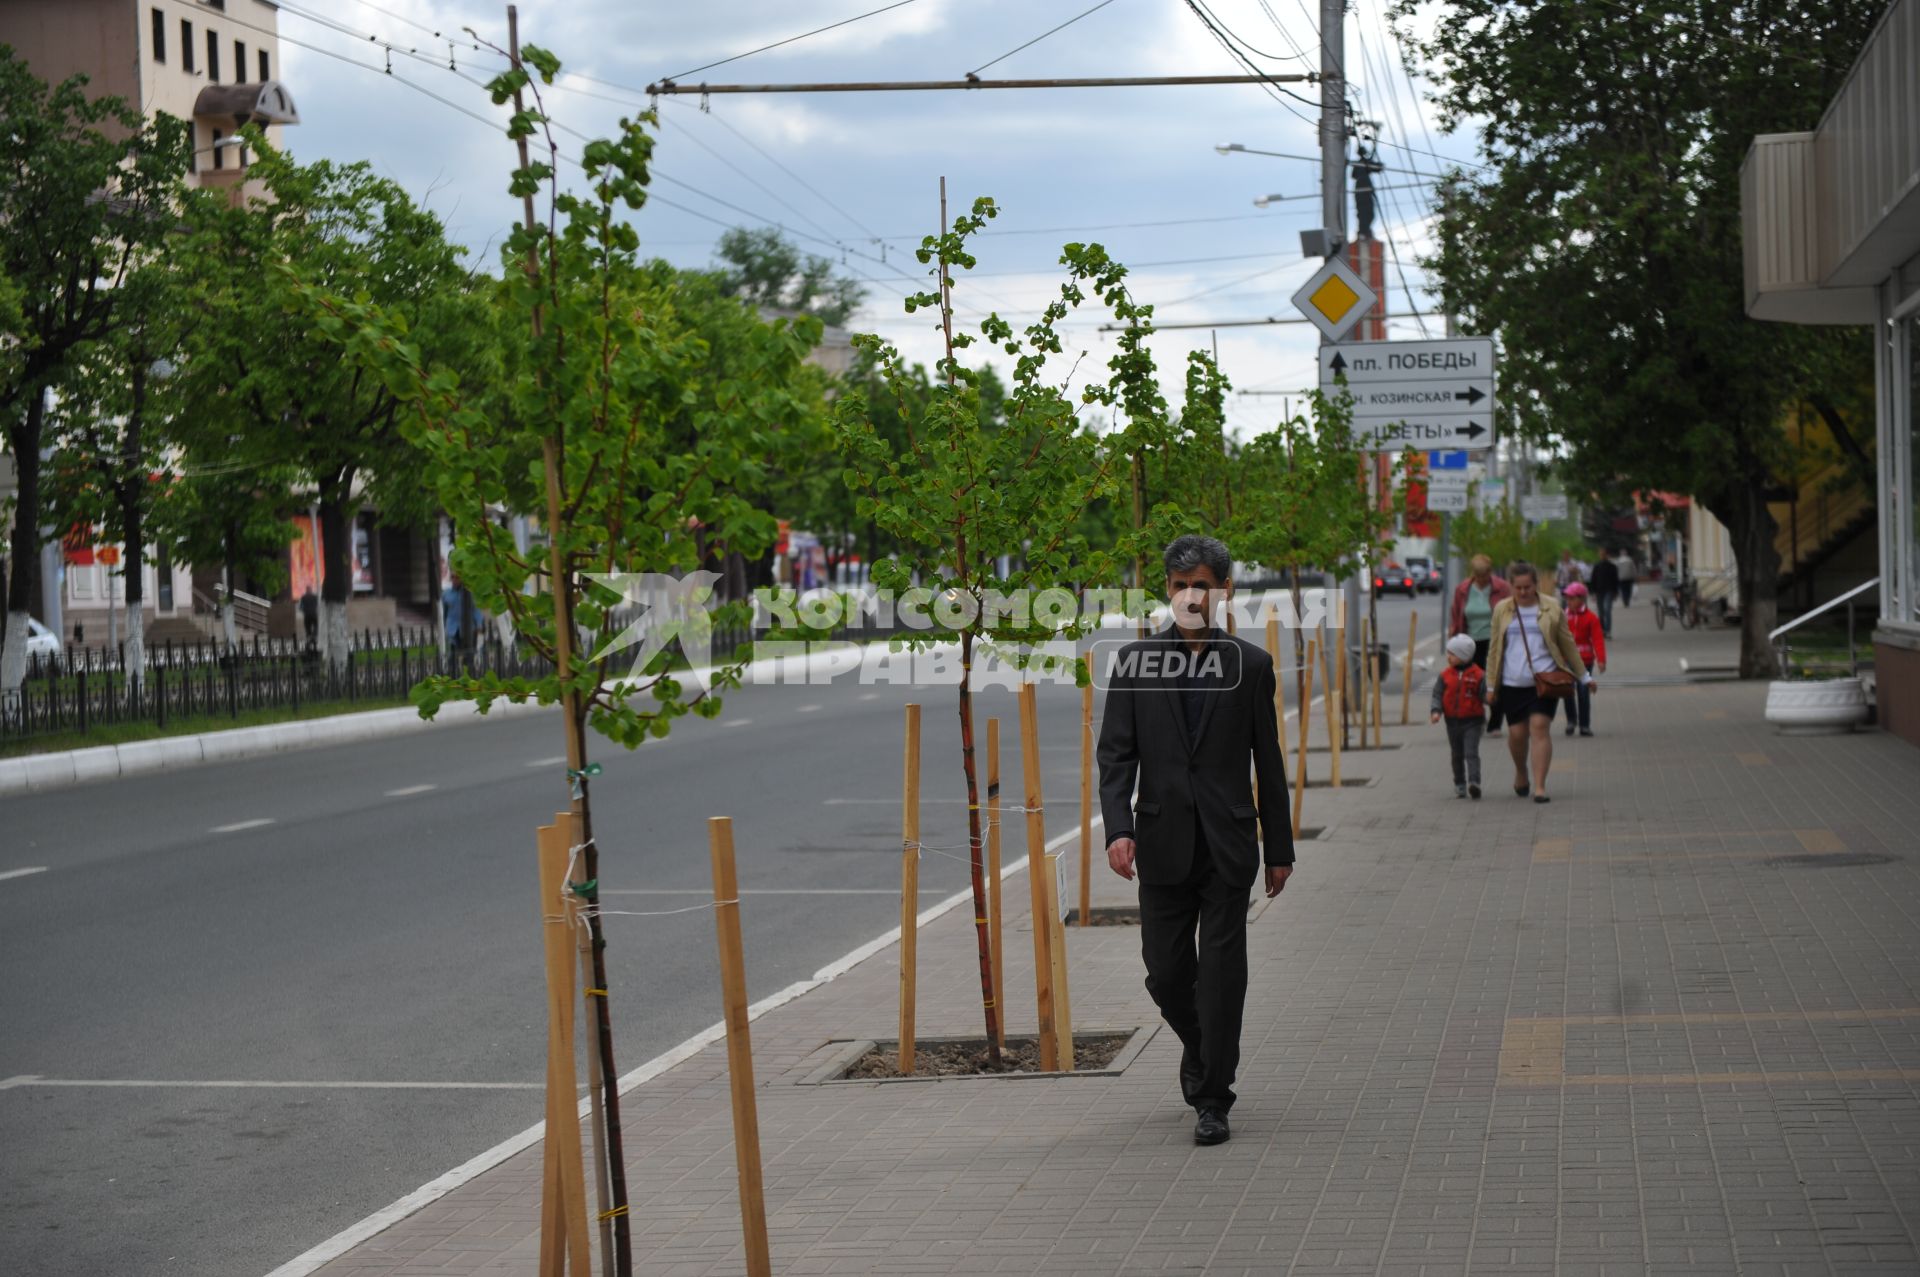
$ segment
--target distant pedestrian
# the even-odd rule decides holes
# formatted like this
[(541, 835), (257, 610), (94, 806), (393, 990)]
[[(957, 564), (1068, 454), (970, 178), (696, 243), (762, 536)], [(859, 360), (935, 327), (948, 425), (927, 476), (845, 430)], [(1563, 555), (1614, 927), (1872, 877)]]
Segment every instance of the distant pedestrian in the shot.
[(1619, 552), (1614, 561), (1618, 574), (1619, 591), (1622, 607), (1630, 606), (1634, 588), (1638, 574), (1638, 565), (1630, 553), (1624, 549)]
[[(1567, 624), (1582, 662), (1595, 673), (1604, 674), (1607, 661), (1606, 640), (1604, 626), (1594, 611), (1587, 606), (1588, 587), (1575, 583), (1567, 587), (1565, 605)], [(1583, 680), (1577, 686), (1573, 703), (1570, 707), (1565, 732), (1570, 736), (1577, 730), (1582, 737), (1591, 737), (1591, 690)]]
[(318, 598), (310, 586), (300, 597), (299, 608), (303, 623), (307, 645), (312, 648), (317, 645), (318, 625)]
[(1486, 723), (1485, 668), (1475, 663), (1475, 644), (1468, 635), (1454, 635), (1446, 643), (1447, 666), (1435, 681), (1432, 691), (1430, 723), (1445, 721), (1451, 757), (1451, 765), (1456, 797), (1481, 798), (1480, 747)]
[(1514, 594), (1498, 606), (1493, 617), (1493, 638), (1487, 670), (1491, 679), (1497, 679), (1495, 710), (1507, 724), (1509, 749), (1515, 768), (1514, 793), (1521, 797), (1532, 795), (1537, 803), (1550, 801), (1545, 790), (1552, 759), (1551, 727), (1558, 701), (1543, 692), (1539, 677), (1557, 670), (1591, 684), (1591, 677), (1580, 657), (1560, 605), (1540, 594), (1537, 569), (1521, 560), (1509, 566), (1508, 577)]
[(1563, 550), (1555, 574), (1555, 595), (1562, 595), (1569, 584), (1576, 582), (1584, 583), (1586, 574), (1584, 566), (1574, 558), (1571, 550)]
[(1492, 632), (1492, 615), (1498, 604), (1510, 596), (1512, 592), (1507, 581), (1494, 573), (1491, 559), (1486, 554), (1475, 554), (1470, 561), (1470, 575), (1454, 589), (1448, 635), (1466, 634), (1475, 641), (1474, 663), (1485, 669)]
[(1603, 631), (1610, 636), (1611, 632), (1613, 606), (1620, 582), (1619, 570), (1615, 562), (1603, 553), (1596, 559), (1587, 584)]

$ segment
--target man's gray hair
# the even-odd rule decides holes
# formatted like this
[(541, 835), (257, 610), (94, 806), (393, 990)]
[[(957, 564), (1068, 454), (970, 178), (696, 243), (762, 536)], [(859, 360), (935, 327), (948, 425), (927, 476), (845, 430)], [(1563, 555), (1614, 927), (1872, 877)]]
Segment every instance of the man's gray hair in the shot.
[(1189, 533), (1176, 539), (1166, 547), (1163, 557), (1164, 566), (1167, 576), (1189, 571), (1200, 566), (1208, 567), (1221, 582), (1230, 581), (1232, 569), (1232, 556), (1226, 545), (1215, 538)]
[(1531, 562), (1523, 559), (1517, 559), (1509, 564), (1507, 571), (1507, 578), (1510, 584), (1519, 577), (1524, 576), (1538, 581), (1539, 577), (1537, 570)]

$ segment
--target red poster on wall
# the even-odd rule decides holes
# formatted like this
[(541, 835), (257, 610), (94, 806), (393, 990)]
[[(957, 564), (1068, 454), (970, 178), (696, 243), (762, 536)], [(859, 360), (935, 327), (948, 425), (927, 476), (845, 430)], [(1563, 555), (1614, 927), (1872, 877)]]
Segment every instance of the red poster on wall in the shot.
[(292, 595), (296, 600), (311, 590), (318, 597), (321, 585), (323, 548), (319, 530), (310, 515), (296, 515), (293, 520), (296, 530), (296, 537), (290, 547), (290, 585)]

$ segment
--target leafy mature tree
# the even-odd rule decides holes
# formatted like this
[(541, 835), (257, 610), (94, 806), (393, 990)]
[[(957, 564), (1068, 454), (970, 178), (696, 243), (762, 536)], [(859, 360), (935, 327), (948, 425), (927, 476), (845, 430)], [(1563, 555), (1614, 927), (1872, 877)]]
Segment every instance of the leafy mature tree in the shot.
[[(1097, 245), (1068, 244), (1061, 258), (1070, 275), (1039, 320), (1019, 334), (995, 314), (981, 324), (979, 337), (954, 330), (950, 272), (975, 265), (967, 243), (998, 210), (984, 198), (946, 231), (925, 241), (918, 260), (935, 268), (938, 288), (908, 297), (907, 311), (932, 311), (947, 348), (930, 385), (880, 338), (862, 334), (855, 343), (869, 354), (895, 408), (876, 415), (866, 394), (856, 389), (838, 404), (835, 418), (846, 457), (845, 482), (859, 495), (856, 510), (899, 544), (898, 558), (874, 564), (875, 584), (903, 594), (918, 582), (936, 626), (909, 637), (910, 647), (957, 640), (960, 653), (958, 706), (983, 1015), (990, 1063), (999, 1065), (999, 1014), (993, 996), (970, 678), (977, 644), (1023, 646), (1077, 633), (1086, 623), (1071, 591), (1064, 594), (1068, 616), (1052, 620), (1038, 606), (1001, 608), (995, 602), (1113, 580), (1119, 558), (1089, 545), (1078, 531), (1090, 505), (1117, 493), (1131, 450), (1155, 447), (1167, 434), (1166, 416), (1147, 346), (1150, 310), (1130, 300), (1123, 269)], [(1058, 327), (1091, 293), (1125, 325), (1106, 381), (1089, 384), (1078, 403), (1047, 377), (1050, 357), (1062, 353)], [(957, 354), (983, 337), (1017, 361), (1000, 421), (984, 406), (981, 373), (965, 367)], [(1105, 441), (1079, 422), (1080, 403), (1119, 409), (1126, 425)], [(895, 410), (906, 438), (900, 447), (885, 432)], [(1003, 559), (1018, 563), (1013, 573), (1000, 574)]]
[(202, 298), (208, 322), (198, 326), (181, 373), (199, 403), (225, 398), (245, 417), (239, 431), (273, 441), (280, 457), (296, 466), (318, 507), (322, 548), (321, 639), (328, 661), (337, 669), (347, 658), (353, 524), (363, 499), (375, 500), (394, 523), (424, 523), (422, 458), (402, 432), (402, 398), (383, 379), (348, 361), (316, 331), (310, 310), (295, 304), (301, 285), (361, 298), (406, 321), (415, 341), (434, 362), (459, 363), (477, 350), (475, 309), (456, 247), (447, 242), (438, 219), (365, 163), (300, 165), (270, 147), (256, 131), (248, 140), (260, 153), (250, 175), (266, 187), (267, 198), (231, 205), (203, 204), (195, 251), (210, 268)]
[(26, 628), (46, 514), (41, 501), (41, 465), (50, 395), (58, 390), (79, 352), (126, 326), (128, 310), (122, 306), (128, 274), (170, 233), (170, 217), (191, 143), (183, 122), (162, 116), (150, 121), (116, 98), (88, 99), (83, 76), (50, 88), (5, 46), (0, 46), (0, 278), (6, 281), (0, 318), (0, 421), (18, 478), (10, 550), (4, 646), (0, 648), (0, 697), (16, 692), (26, 669)]
[[(1737, 555), (1743, 619), (1741, 671), (1750, 677), (1770, 673), (1778, 560), (1768, 498), (1784, 465), (1781, 413), (1794, 400), (1854, 383), (1865, 347), (1857, 334), (1747, 320), (1742, 303), (1738, 168), (1755, 134), (1810, 129), (1836, 90), (1881, 9), (1882, 0), (1837, 0), (1814, 6), (1783, 6), (1755, 0), (1701, 0), (1680, 10), (1602, 0), (1456, 0), (1440, 9), (1430, 37), (1414, 46), (1437, 72), (1445, 128), (1482, 121), (1484, 168), (1456, 173), (1440, 191), (1438, 271), (1448, 308), (1503, 339), (1508, 428), (1569, 447), (1569, 480), (1608, 499), (1634, 488), (1689, 492), (1730, 529)], [(1412, 20), (1431, 0), (1398, 0), (1396, 17)]]
[(826, 325), (843, 326), (864, 298), (866, 289), (855, 280), (834, 277), (832, 264), (827, 258), (803, 253), (774, 228), (732, 228), (723, 234), (715, 251), (721, 262), (717, 273), (724, 291), (755, 306), (788, 310), (817, 317)]

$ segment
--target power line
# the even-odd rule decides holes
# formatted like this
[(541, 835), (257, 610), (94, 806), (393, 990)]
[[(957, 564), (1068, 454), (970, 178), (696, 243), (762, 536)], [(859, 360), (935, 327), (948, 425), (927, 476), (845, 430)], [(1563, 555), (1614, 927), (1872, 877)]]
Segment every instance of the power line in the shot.
[(1199, 7), (1219, 30), (1248, 52), (1258, 56), (1277, 61), (1293, 60), (1312, 61), (1309, 57), (1295, 45), (1295, 52), (1290, 54), (1277, 54), (1267, 53), (1256, 48), (1236, 33), (1204, 4), (1203, 0), (1195, 0)]
[[(869, 238), (876, 240), (880, 238), (854, 216), (789, 168), (760, 146), (748, 135), (724, 119), (710, 112), (701, 112), (705, 117), (724, 128), (768, 162), (853, 225)], [(670, 98), (689, 110), (698, 110), (691, 104)]]
[(1098, 3), (1060, 24), (966, 73), (965, 78), (970, 79), (976, 78), (980, 72), (1042, 41), (1112, 3), (1114, 0), (1098, 0)]
[(842, 20), (738, 54), (717, 60), (665, 78), (674, 80), (749, 57), (869, 18), (915, 2), (915, 0), (894, 0), (894, 2), (873, 10)]

